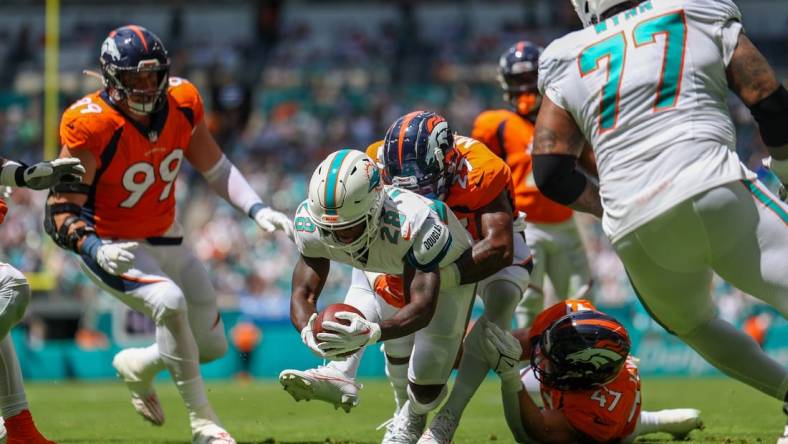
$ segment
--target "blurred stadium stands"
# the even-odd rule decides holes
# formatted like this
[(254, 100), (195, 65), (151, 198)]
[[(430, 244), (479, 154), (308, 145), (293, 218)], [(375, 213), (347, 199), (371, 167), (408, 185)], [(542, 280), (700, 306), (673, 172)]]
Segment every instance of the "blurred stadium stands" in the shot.
[[(110, 29), (129, 22), (144, 25), (162, 37), (173, 61), (172, 74), (193, 80), (204, 95), (210, 126), (226, 153), (238, 164), (267, 202), (292, 212), (305, 195), (308, 177), (322, 156), (341, 147), (363, 148), (383, 136), (387, 125), (409, 109), (427, 108), (443, 112), (456, 132), (468, 134), (475, 115), (486, 108), (503, 106), (495, 79), (498, 55), (516, 40), (527, 39), (543, 44), (580, 24), (567, 1), (546, 0), (402, 1), (206, 1), (147, 0), (110, 5), (100, 0), (63, 0), (61, 6), (60, 73), (61, 109), (85, 93), (100, 87), (96, 79), (81, 74), (83, 69), (97, 70), (99, 45)], [(286, 238), (263, 239), (258, 229), (207, 189), (201, 177), (186, 167), (178, 180), (179, 219), (187, 229), (187, 239), (210, 268), (222, 307), (235, 317), (254, 321), (265, 328), (271, 323), (287, 329), (290, 272), (297, 252)], [(145, 332), (144, 323), (139, 328), (80, 272), (75, 256), (54, 248), (41, 229), (44, 195), (18, 189), (13, 195), (10, 215), (0, 230), (0, 258), (27, 272), (37, 290), (25, 326), (16, 336), (38, 344), (50, 339), (73, 338), (79, 329), (104, 331), (112, 341), (122, 340), (123, 329)], [(0, 0), (0, 149), (4, 156), (30, 161), (42, 158), (42, 112), (44, 16), (43, 1)], [(655, 327), (641, 311), (617, 259), (594, 220), (580, 216), (596, 280), (596, 299), (646, 334)], [(788, 4), (783, 0), (739, 0), (748, 33), (786, 78), (788, 71)], [(733, 99), (731, 107), (739, 132), (739, 155), (756, 170), (765, 152), (747, 109)], [(770, 313), (722, 282), (714, 289), (725, 317), (740, 325), (760, 312), (768, 321)], [(323, 303), (342, 298), (349, 274), (346, 268), (335, 269)], [(788, 329), (784, 320), (775, 318), (774, 328)]]

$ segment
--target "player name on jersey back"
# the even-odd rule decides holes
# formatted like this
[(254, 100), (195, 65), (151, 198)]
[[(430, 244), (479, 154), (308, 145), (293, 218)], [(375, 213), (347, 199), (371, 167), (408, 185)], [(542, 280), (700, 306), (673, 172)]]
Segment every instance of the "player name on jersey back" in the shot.
[(613, 242), (684, 200), (715, 186), (753, 176), (741, 163), (735, 152), (735, 129), (727, 107), (728, 88), (726, 70), (741, 31), (740, 12), (731, 0), (648, 0), (638, 6), (553, 42), (540, 58), (539, 87), (543, 94), (574, 117), (585, 136), (594, 148), (600, 175), (600, 193), (605, 211), (603, 227)]

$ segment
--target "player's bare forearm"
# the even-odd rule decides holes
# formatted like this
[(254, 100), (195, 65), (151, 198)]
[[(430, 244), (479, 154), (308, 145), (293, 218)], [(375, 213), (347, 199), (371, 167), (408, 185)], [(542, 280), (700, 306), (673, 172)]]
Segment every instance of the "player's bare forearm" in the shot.
[(292, 286), (290, 312), (291, 322), (298, 331), (301, 331), (307, 323), (311, 315), (316, 312), (316, 303), (324, 285), (330, 269), (330, 260), (322, 258), (312, 258), (301, 256), (294, 269), (292, 277)]
[(393, 317), (380, 323), (381, 333), (380, 341), (406, 336), (427, 326), (431, 320), (434, 314), (440, 288), (440, 276), (438, 271), (430, 272), (419, 271), (406, 264), (403, 274), (403, 287), (405, 291), (405, 297), (407, 304), (395, 313)]
[[(737, 47), (727, 68), (728, 87), (739, 96), (746, 106), (752, 108), (777, 91), (782, 86), (774, 71), (766, 59), (743, 32), (739, 37)], [(775, 160), (788, 160), (788, 145), (781, 146), (768, 146), (771, 155)]]
[(558, 411), (546, 409), (542, 410), (536, 405), (526, 390), (524, 389), (518, 393), (520, 406), (520, 411), (523, 427), (530, 438), (538, 442), (546, 444), (569, 444), (577, 442), (579, 437), (564, 416)]
[(496, 273), (500, 270), (512, 264), (513, 252), (513, 245), (512, 208), (505, 191), (485, 207), (480, 210), (480, 232), (482, 239), (473, 245), (472, 249), (461, 256), (455, 263), (460, 272), (460, 283), (465, 284), (477, 282)]

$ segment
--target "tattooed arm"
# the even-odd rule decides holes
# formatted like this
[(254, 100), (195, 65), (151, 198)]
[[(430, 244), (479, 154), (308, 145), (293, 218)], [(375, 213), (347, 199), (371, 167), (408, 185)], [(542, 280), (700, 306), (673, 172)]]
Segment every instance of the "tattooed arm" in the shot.
[(588, 145), (580, 129), (570, 114), (555, 104), (545, 95), (537, 120), (533, 151), (535, 180), (541, 192), (551, 199), (575, 209), (601, 217), (603, 213), (598, 187), (594, 181), (588, 180), (584, 174), (577, 169), (577, 162)]
[[(749, 38), (742, 33), (739, 37), (737, 46), (727, 69), (727, 73), (729, 88), (738, 95), (741, 99), (755, 114), (757, 105), (764, 102), (777, 93), (783, 88), (774, 71), (765, 58), (753, 44)], [(767, 142), (770, 153), (775, 160), (788, 160), (788, 144), (778, 144), (782, 146), (772, 146)], [(778, 111), (787, 112), (783, 108), (787, 105), (771, 102), (764, 111)], [(777, 123), (777, 126), (788, 125), (788, 121)], [(759, 125), (769, 124), (769, 122), (759, 122)]]

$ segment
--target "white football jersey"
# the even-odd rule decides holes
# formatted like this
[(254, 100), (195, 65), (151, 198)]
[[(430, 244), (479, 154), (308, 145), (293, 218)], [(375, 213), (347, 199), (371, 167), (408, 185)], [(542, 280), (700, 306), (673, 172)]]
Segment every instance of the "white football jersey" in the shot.
[(726, 104), (728, 89), (726, 70), (742, 30), (740, 11), (731, 0), (648, 0), (601, 23), (570, 34), (551, 43), (540, 58), (539, 87), (543, 95), (571, 114), (594, 149), (600, 176), (600, 193), (604, 209), (603, 228), (613, 242), (689, 197), (718, 185), (755, 176), (743, 166), (735, 152), (736, 140), (735, 129)]
[(296, 244), (301, 254), (308, 257), (318, 257), (352, 265), (360, 270), (400, 275), (406, 262), (420, 270), (431, 271), (450, 264), (457, 260), (473, 244), (470, 236), (443, 202), (431, 200), (409, 191), (390, 186), (385, 186), (381, 219), (375, 239), (370, 243), (368, 253), (362, 258), (355, 258), (340, 249), (328, 247), (321, 238), (319, 231), (309, 218), (306, 200), (299, 206), (294, 219)]

